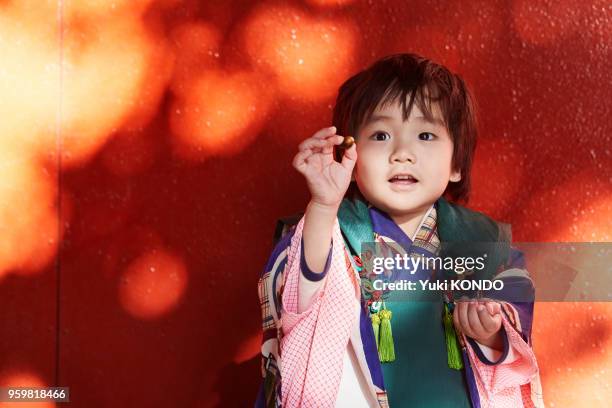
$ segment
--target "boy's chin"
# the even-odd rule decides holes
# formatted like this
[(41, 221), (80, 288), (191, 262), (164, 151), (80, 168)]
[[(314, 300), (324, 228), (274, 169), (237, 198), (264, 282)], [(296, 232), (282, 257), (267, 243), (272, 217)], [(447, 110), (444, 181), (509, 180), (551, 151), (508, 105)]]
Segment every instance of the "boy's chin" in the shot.
[(383, 202), (380, 209), (384, 210), (386, 212), (390, 215), (399, 215), (397, 216), (405, 215), (414, 214), (415, 212), (426, 211), (435, 201), (430, 202), (430, 200), (420, 200), (412, 197), (410, 198), (390, 200)]

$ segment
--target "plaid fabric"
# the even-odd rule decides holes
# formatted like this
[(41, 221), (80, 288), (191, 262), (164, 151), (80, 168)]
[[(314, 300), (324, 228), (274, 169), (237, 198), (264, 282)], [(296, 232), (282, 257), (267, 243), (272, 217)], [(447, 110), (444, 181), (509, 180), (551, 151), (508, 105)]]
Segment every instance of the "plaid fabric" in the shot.
[(269, 281), (270, 276), (270, 272), (266, 272), (260, 279), (258, 287), (258, 293), (260, 301), (260, 305), (262, 314), (262, 326), (264, 333), (271, 330), (275, 331), (275, 323), (272, 315), (270, 309), (269, 290), (268, 285), (264, 284), (264, 283)]
[(433, 254), (438, 254), (440, 247), (440, 239), (439, 239), (436, 227), (437, 217), (437, 213), (435, 207), (433, 207), (426, 217), (418, 231), (413, 242), (413, 246), (421, 248)]

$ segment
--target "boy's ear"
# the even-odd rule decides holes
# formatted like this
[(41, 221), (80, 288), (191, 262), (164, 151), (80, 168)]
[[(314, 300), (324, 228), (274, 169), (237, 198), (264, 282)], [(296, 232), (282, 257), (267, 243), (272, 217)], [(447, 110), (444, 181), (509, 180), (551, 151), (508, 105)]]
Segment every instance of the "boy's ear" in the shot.
[(461, 179), (461, 172), (459, 171), (452, 171), (449, 180), (451, 182), (459, 182)]

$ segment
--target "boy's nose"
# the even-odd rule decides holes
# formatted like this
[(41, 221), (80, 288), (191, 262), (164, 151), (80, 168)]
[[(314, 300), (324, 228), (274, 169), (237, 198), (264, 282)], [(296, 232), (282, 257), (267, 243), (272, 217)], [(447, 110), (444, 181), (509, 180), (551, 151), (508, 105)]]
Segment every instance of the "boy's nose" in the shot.
[(409, 162), (415, 165), (416, 157), (408, 147), (409, 146), (403, 146), (396, 148), (391, 157), (391, 162), (397, 162), (402, 163)]

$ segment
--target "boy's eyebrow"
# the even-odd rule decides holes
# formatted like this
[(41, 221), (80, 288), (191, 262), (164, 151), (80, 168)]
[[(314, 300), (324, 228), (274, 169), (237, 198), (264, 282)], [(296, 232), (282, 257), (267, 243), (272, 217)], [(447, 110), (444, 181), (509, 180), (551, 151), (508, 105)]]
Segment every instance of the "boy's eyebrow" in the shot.
[(425, 117), (421, 116), (413, 118), (422, 122), (428, 123), (442, 127), (445, 127), (445, 125), (443, 121), (437, 118), (433, 118), (429, 119)]
[[(393, 121), (394, 119), (393, 117), (381, 114), (374, 114), (369, 117), (365, 125), (379, 121)], [(429, 119), (423, 116), (413, 117), (413, 119), (423, 122), (435, 125), (442, 127), (446, 127), (443, 121), (437, 118)]]
[(368, 124), (379, 121), (392, 121), (393, 119), (393, 117), (385, 115), (379, 114), (374, 114), (370, 116), (366, 123), (367, 124)]

